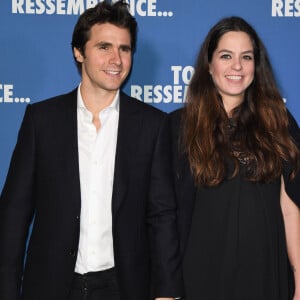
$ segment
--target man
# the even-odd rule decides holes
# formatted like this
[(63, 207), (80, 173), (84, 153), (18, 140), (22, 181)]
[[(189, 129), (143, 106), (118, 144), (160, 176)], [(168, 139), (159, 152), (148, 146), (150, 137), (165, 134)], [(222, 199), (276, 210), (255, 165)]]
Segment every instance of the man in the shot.
[[(74, 56), (82, 77), (80, 86), (70, 93), (31, 105), (27, 107), (0, 202), (0, 300), (77, 300), (82, 299), (125, 300), (169, 299), (181, 294), (181, 276), (179, 268), (174, 197), (171, 182), (169, 133), (165, 114), (156, 109), (126, 95), (119, 90), (130, 71), (136, 40), (137, 23), (130, 14), (126, 2), (119, 1), (114, 4), (104, 2), (88, 10), (79, 18), (73, 33), (72, 45)], [(23, 263), (27, 234), (33, 218), (33, 225), (24, 268)]]

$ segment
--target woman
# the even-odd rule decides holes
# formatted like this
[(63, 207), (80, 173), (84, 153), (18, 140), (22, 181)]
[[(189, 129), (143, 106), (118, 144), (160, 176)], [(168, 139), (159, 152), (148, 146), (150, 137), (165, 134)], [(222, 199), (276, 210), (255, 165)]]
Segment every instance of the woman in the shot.
[(300, 138), (298, 125), (287, 111), (275, 81), (266, 51), (256, 32), (249, 24), (239, 17), (231, 17), (219, 21), (210, 31), (201, 47), (187, 95), (187, 106), (181, 111), (177, 111), (171, 114), (173, 138), (175, 184), (178, 203), (178, 226), (180, 235), (186, 293), (186, 300), (300, 300), (300, 213), (299, 176), (300, 156), (298, 146)]

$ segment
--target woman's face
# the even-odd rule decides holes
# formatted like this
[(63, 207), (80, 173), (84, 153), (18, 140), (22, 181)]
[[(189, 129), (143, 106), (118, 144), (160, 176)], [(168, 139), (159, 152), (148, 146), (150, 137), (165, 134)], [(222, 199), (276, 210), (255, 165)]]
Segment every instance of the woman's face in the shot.
[(242, 102), (244, 98), (245, 91), (253, 81), (255, 69), (253, 47), (249, 35), (244, 32), (231, 31), (224, 34), (220, 39), (217, 47), (213, 54), (211, 62), (209, 66), (209, 71), (216, 87), (222, 97), (223, 103), (227, 114), (230, 114), (231, 110)]

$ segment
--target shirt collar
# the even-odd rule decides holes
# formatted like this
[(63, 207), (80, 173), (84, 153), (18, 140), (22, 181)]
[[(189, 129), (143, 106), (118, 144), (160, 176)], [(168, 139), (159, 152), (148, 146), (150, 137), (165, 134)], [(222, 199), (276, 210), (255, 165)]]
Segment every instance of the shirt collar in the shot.
[[(113, 100), (110, 105), (105, 108), (110, 108), (116, 110), (114, 111), (119, 112), (120, 100), (120, 90), (118, 89), (116, 94)], [(80, 90), (81, 82), (77, 90), (77, 108), (86, 109), (84, 110), (88, 111), (83, 100)]]

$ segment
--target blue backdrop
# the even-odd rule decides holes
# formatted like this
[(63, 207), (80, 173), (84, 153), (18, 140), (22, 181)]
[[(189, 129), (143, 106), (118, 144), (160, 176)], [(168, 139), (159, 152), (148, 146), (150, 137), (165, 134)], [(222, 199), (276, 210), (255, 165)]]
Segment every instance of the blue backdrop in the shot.
[[(300, 0), (213, 0), (128, 0), (131, 9), (139, 24), (138, 46), (135, 54), (132, 72), (124, 87), (125, 92), (165, 111), (170, 112), (182, 106), (186, 88), (193, 72), (193, 65), (200, 45), (211, 26), (223, 17), (234, 15), (241, 16), (253, 25), (263, 40), (269, 53), (279, 85), (288, 107), (299, 123), (300, 119), (300, 106), (298, 99), (300, 76), (299, 54), (300, 50)], [(80, 78), (74, 64), (70, 45), (73, 28), (81, 12), (101, 1), (97, 0), (0, 0), (0, 7), (0, 185), (1, 190), (5, 179), (11, 155), (15, 144), (18, 131), (27, 103), (33, 103), (69, 91), (78, 85)]]

